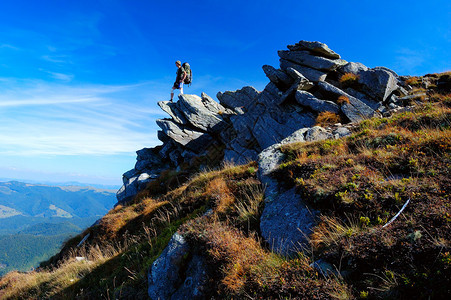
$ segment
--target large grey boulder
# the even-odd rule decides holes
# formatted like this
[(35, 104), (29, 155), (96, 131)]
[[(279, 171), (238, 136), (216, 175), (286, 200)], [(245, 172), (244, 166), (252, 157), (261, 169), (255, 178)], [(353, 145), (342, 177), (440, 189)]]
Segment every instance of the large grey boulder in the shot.
[(205, 93), (201, 92), (201, 98), (202, 102), (206, 109), (215, 114), (222, 115), (229, 115), (234, 114), (234, 111), (226, 108), (224, 107), (209, 96)]
[(265, 206), (260, 221), (260, 227), (263, 237), (270, 245), (271, 249), (277, 253), (284, 255), (294, 255), (304, 247), (308, 242), (307, 238), (316, 222), (316, 212), (308, 207), (301, 198), (293, 189), (286, 191), (281, 188), (276, 180), (270, 175), (284, 159), (284, 155), (280, 150), (280, 146), (284, 144), (299, 141), (304, 141), (304, 135), (308, 129), (302, 128), (277, 144), (272, 145), (261, 152), (258, 157), (258, 162), (259, 166), (258, 177), (265, 186)]
[(289, 67), (291, 68), (287, 68), (286, 72), (296, 81), (300, 81), (305, 83), (309, 85), (304, 88), (306, 91), (315, 85), (311, 82), (303, 75), (298, 71), (296, 69)]
[(368, 70), (368, 67), (367, 67), (361, 63), (355, 62), (348, 62), (348, 63), (342, 66), (341, 66), (336, 70), (344, 74), (347, 73), (352, 73), (357, 75), (358, 74), (362, 71), (364, 71)]
[(291, 132), (286, 132), (286, 127), (282, 124), (279, 123), (275, 120), (268, 114), (263, 115), (259, 116), (256, 122), (252, 132), (261, 148), (265, 148), (277, 143), (289, 134)]
[(181, 280), (179, 272), (185, 261), (185, 257), (189, 252), (189, 247), (184, 238), (180, 234), (176, 233), (171, 239), (167, 247), (163, 251), (159, 258), (154, 261), (148, 274), (148, 293), (151, 299), (170, 299), (170, 296), (176, 291), (177, 287), (181, 284)]
[(265, 202), (265, 207), (260, 220), (260, 227), (263, 238), (270, 244), (270, 248), (275, 252), (283, 255), (292, 256), (308, 248), (308, 236), (312, 233), (312, 229), (316, 224), (315, 211), (309, 208), (302, 199), (295, 191), (295, 189), (291, 189), (280, 193), (273, 201)]
[(189, 124), (186, 118), (178, 106), (177, 103), (169, 101), (160, 101), (156, 104), (158, 104), (160, 108), (170, 116), (176, 122), (183, 125)]
[(346, 97), (349, 101), (349, 103), (345, 103), (341, 105), (341, 110), (348, 118), (351, 122), (355, 122), (360, 121), (366, 118), (370, 118), (376, 115), (375, 111), (367, 105), (358, 99), (348, 94), (342, 90), (326, 82), (319, 82), (318, 86), (323, 93), (329, 94), (337, 97), (341, 96)]
[(157, 125), (161, 128), (164, 133), (174, 141), (179, 144), (197, 153), (199, 153), (209, 145), (213, 140), (211, 136), (207, 133), (201, 132), (182, 125), (180, 125), (170, 120), (156, 120)]
[(225, 123), (220, 115), (208, 109), (204, 104), (201, 98), (195, 95), (183, 94), (179, 96), (179, 100), (177, 103), (180, 111), (182, 111), (185, 117), (191, 125), (200, 130), (208, 132), (217, 132), (221, 130), (225, 125)]
[(136, 151), (137, 155), (137, 161), (134, 169), (138, 171), (145, 170), (143, 169), (159, 166), (162, 164), (162, 159), (159, 154), (155, 149), (156, 148), (143, 148), (143, 149)]
[(266, 85), (264, 89), (259, 95), (256, 100), (257, 100), (257, 104), (259, 104), (265, 108), (272, 107), (280, 103), (280, 98), (283, 94), (284, 93), (277, 88), (277, 86), (273, 83), (271, 82)]
[(288, 68), (292, 68), (299, 72), (303, 75), (309, 80), (314, 82), (323, 81), (324, 81), (327, 75), (327, 73), (323, 71), (320, 71), (315, 69), (300, 65), (290, 61), (284, 59), (280, 59), (280, 68), (285, 72)]
[(334, 138), (337, 139), (351, 135), (351, 130), (350, 132), (349, 128), (345, 127), (341, 125), (334, 129), (332, 133)]
[(206, 293), (206, 287), (208, 283), (209, 278), (207, 272), (207, 264), (206, 259), (202, 256), (194, 254), (188, 265), (187, 269), (185, 273), (186, 274), (185, 279), (183, 283), (171, 297), (172, 300), (181, 299), (179, 300), (188, 299), (205, 299)]
[(137, 161), (134, 168), (124, 173), (122, 177), (123, 185), (116, 193), (116, 197), (119, 203), (125, 203), (132, 199), (151, 181), (158, 177), (163, 170), (169, 167), (160, 155), (159, 150), (160, 152), (159, 146), (154, 148), (146, 148), (136, 151), (137, 155)]
[(205, 296), (204, 291), (204, 287), (207, 283), (208, 278), (206, 269), (207, 269), (205, 259), (195, 254), (192, 259), (189, 259), (191, 250), (190, 247), (181, 234), (175, 233), (169, 242), (168, 246), (164, 249), (160, 257), (155, 260), (148, 273), (148, 294), (151, 299), (155, 300), (178, 299), (203, 299)]
[(269, 79), (272, 82), (277, 85), (283, 84), (284, 85), (290, 85), (293, 81), (293, 79), (289, 77), (286, 73), (273, 67), (269, 65), (264, 65), (262, 68), (265, 74)]
[(314, 69), (326, 71), (331, 71), (337, 69), (338, 67), (347, 63), (346, 61), (339, 59), (330, 59), (322, 57), (312, 55), (307, 51), (293, 51), (279, 50), (278, 54), (280, 58), (293, 62), (297, 64), (309, 67)]
[(118, 203), (124, 203), (129, 201), (133, 199), (138, 193), (140, 191), (152, 180), (159, 176), (159, 172), (157, 175), (153, 170), (149, 170), (149, 173), (144, 172), (146, 171), (138, 172), (134, 171), (135, 175), (130, 178), (123, 177), (123, 181), (124, 183), (122, 187), (117, 191), (116, 196)]
[(381, 66), (377, 66), (377, 67), (372, 68), (372, 70), (384, 70), (390, 73), (395, 77), (398, 78), (399, 76), (396, 72), (386, 67)]
[(335, 59), (340, 59), (340, 55), (331, 50), (326, 44), (316, 41), (305, 41), (301, 40), (301, 41), (293, 45), (289, 45), (286, 47), (290, 50), (294, 51), (298, 51), (307, 50), (316, 55), (321, 56), (328, 58)]
[(274, 110), (259, 116), (252, 131), (255, 138), (258, 142), (261, 148), (264, 149), (274, 144), (279, 142), (292, 134), (299, 129), (313, 126), (315, 122), (315, 117), (309, 113), (298, 112), (294, 110), (289, 111), (289, 107), (278, 111)]
[(138, 177), (134, 176), (136, 177), (127, 178), (126, 180), (123, 176), (123, 181), (125, 181), (121, 188), (116, 192), (116, 197), (118, 201), (118, 203), (121, 203), (126, 202), (131, 199), (138, 193), (136, 181)]
[(316, 141), (330, 139), (334, 138), (334, 135), (330, 132), (323, 128), (319, 126), (315, 126), (313, 127), (308, 129), (306, 133), (305, 134), (305, 140), (308, 141)]
[(255, 149), (259, 149), (259, 145), (257, 144), (254, 146), (245, 147), (240, 144), (238, 139), (236, 139), (230, 143), (224, 151), (224, 161), (233, 162), (237, 164), (245, 164), (251, 161), (255, 161), (257, 158), (259, 152)]
[(310, 93), (306, 91), (304, 91), (298, 90), (295, 95), (295, 98), (297, 102), (301, 105), (309, 107), (313, 110), (318, 112), (322, 112), (329, 111), (334, 113), (338, 113), (340, 111), (340, 107), (335, 103), (331, 101), (323, 100), (321, 100), (317, 98)]
[(378, 68), (380, 69), (372, 69), (365, 71), (360, 72), (358, 81), (363, 87), (365, 92), (369, 95), (374, 97), (376, 101), (385, 101), (391, 94), (393, 92), (398, 89), (398, 81), (394, 75), (390, 72), (384, 69)]
[(247, 108), (254, 103), (257, 96), (258, 92), (255, 88), (248, 86), (233, 92), (232, 91), (220, 92), (217, 93), (217, 97), (219, 100), (221, 105), (225, 107), (230, 109), (234, 109), (238, 107), (242, 107)]

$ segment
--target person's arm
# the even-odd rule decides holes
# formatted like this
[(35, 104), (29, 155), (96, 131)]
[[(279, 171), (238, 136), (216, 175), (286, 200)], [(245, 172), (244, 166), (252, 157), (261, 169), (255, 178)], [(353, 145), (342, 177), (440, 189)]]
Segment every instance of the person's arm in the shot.
[(183, 71), (180, 79), (180, 82), (184, 82), (184, 78), (185, 79), (187, 75), (185, 71)]

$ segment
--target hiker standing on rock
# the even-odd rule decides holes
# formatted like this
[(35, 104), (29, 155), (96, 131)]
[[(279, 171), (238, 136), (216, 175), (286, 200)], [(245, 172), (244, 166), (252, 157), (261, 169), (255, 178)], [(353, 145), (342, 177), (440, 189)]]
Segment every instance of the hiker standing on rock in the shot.
[(170, 101), (172, 102), (173, 101), (174, 91), (175, 89), (179, 89), (180, 90), (180, 94), (183, 94), (183, 84), (185, 79), (187, 75), (185, 71), (182, 67), (181, 61), (177, 60), (175, 63), (178, 69), (177, 68), (176, 76), (176, 80), (172, 88), (171, 93), (171, 97)]

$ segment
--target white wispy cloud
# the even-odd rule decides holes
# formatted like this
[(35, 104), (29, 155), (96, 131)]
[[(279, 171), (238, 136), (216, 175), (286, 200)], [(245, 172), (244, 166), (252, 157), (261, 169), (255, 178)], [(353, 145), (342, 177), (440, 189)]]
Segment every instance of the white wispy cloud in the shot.
[(54, 63), (61, 64), (71, 63), (67, 55), (63, 55), (62, 54), (58, 55), (45, 55), (41, 56), (42, 59), (46, 61)]
[(39, 69), (42, 71), (48, 74), (53, 78), (64, 82), (69, 82), (73, 80), (74, 76), (73, 74), (66, 74), (57, 72), (47, 71), (49, 70)]
[(427, 60), (429, 55), (426, 49), (417, 49), (401, 48), (396, 51), (397, 54), (395, 58), (395, 69), (402, 74), (415, 74), (418, 67), (421, 67)]
[(144, 96), (148, 93), (156, 95), (158, 91), (153, 92), (150, 87), (160, 85), (156, 83), (142, 83), (133, 85), (113, 86), (104, 85), (78, 86), (67, 86), (41, 82), (37, 81), (21, 82), (20, 86), (10, 87), (4, 79), (0, 84), (0, 89), (5, 91), (0, 97), (0, 155), (78, 155), (95, 154), (106, 155), (122, 153), (132, 153), (138, 149), (157, 145), (155, 119), (163, 116), (162, 110), (158, 109), (155, 102), (146, 103)]
[(19, 50), (19, 48), (9, 44), (0, 44), (0, 48), (5, 48), (15, 50)]

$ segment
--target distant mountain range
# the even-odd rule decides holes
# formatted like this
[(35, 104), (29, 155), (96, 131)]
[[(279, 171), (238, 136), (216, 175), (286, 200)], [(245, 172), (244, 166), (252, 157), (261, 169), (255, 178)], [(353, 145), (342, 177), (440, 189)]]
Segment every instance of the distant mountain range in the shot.
[(13, 269), (26, 270), (36, 265), (41, 261), (47, 259), (58, 251), (62, 243), (70, 237), (79, 233), (85, 228), (91, 225), (110, 210), (116, 202), (116, 190), (65, 184), (61, 186), (55, 186), (14, 181), (0, 182), (0, 276)]
[(73, 218), (81, 218), (95, 216), (103, 216), (116, 202), (114, 195), (114, 191), (89, 187), (71, 186), (53, 186), (33, 184), (14, 181), (8, 182), (0, 182), (0, 218), (6, 218), (20, 215), (31, 217), (42, 217), (46, 218), (57, 217), (70, 219)]
[(83, 183), (75, 181), (66, 181), (62, 182), (52, 181), (39, 181), (28, 179), (3, 178), (0, 178), (0, 182), (10, 182), (14, 181), (33, 184), (40, 185), (57, 186), (55, 187), (68, 186), (93, 187), (94, 188), (112, 190), (116, 191), (121, 187), (118, 185), (96, 184), (92, 183)]

